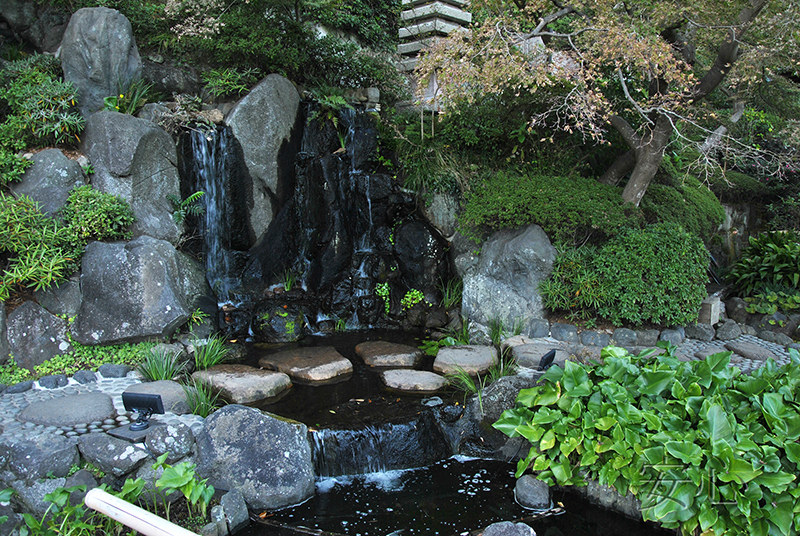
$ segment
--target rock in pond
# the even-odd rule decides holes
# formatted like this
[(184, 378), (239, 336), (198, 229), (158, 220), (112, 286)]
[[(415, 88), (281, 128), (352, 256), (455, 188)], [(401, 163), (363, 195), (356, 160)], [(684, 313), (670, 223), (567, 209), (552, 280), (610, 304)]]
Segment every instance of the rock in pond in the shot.
[(394, 369), (381, 372), (381, 378), (385, 385), (390, 388), (410, 392), (433, 392), (442, 388), (447, 385), (447, 380), (442, 376), (433, 372), (403, 369)]
[(356, 345), (355, 350), (357, 354), (362, 358), (367, 365), (377, 367), (404, 367), (413, 368), (421, 360), (423, 353), (417, 348), (406, 345), (384, 341), (367, 341)]
[(236, 404), (242, 404), (261, 400), (275, 396), (292, 385), (289, 376), (282, 372), (268, 371), (245, 365), (219, 365), (209, 369), (193, 373), (193, 377), (210, 385), (212, 389), (218, 392), (223, 399)]
[(463, 371), (473, 376), (487, 371), (497, 360), (497, 352), (494, 347), (477, 345), (465, 345), (461, 346), (441, 347), (433, 365), (433, 371), (445, 374), (457, 373)]
[(353, 367), (350, 361), (337, 352), (333, 347), (307, 347), (283, 351), (262, 357), (259, 361), (259, 366), (272, 370), (277, 370), (286, 374), (296, 380), (311, 382), (319, 382), (328, 381), (353, 372)]

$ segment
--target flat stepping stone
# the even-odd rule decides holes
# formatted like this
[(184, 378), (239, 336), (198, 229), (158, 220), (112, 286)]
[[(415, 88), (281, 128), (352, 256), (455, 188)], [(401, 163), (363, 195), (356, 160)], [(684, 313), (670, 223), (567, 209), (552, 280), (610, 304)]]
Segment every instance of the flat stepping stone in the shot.
[(383, 341), (369, 341), (358, 344), (355, 348), (356, 354), (363, 359), (367, 365), (375, 367), (404, 367), (413, 368), (422, 359), (423, 353), (420, 349), (410, 346), (402, 344)]
[(738, 340), (734, 340), (726, 343), (724, 347), (743, 357), (751, 360), (764, 361), (771, 358), (776, 360), (777, 356), (770, 350), (760, 345), (750, 342)]
[(353, 367), (350, 361), (337, 352), (333, 347), (306, 347), (280, 352), (263, 357), (259, 361), (259, 365), (264, 368), (283, 372), (293, 379), (310, 382), (324, 382), (353, 372)]
[(235, 404), (243, 404), (273, 397), (280, 393), (292, 385), (291, 380), (285, 373), (264, 370), (245, 365), (219, 365), (209, 369), (193, 373), (192, 377), (206, 383), (224, 399)]
[(545, 354), (552, 350), (556, 350), (556, 354), (553, 362), (553, 366), (559, 366), (563, 367), (565, 362), (569, 356), (569, 353), (556, 344), (538, 343), (529, 343), (512, 347), (511, 354), (519, 366), (527, 368), (538, 369), (540, 361)]
[(495, 348), (491, 346), (473, 345), (465, 345), (461, 346), (451, 346), (441, 348), (438, 353), (433, 365), (433, 370), (442, 374), (452, 374), (463, 371), (473, 376), (486, 372), (497, 360), (497, 352)]
[(89, 393), (52, 398), (44, 401), (33, 402), (23, 409), (17, 416), (17, 420), (48, 426), (72, 426), (115, 418), (117, 414), (110, 396), (102, 393)]
[(728, 351), (723, 347), (708, 347), (697, 350), (693, 353), (694, 357), (698, 359), (702, 360), (706, 358), (711, 355), (718, 353)]
[(381, 372), (380, 376), (385, 385), (390, 388), (408, 392), (434, 392), (446, 386), (448, 382), (443, 376), (432, 372), (406, 369), (393, 369)]
[(158, 380), (160, 381), (144, 382), (135, 384), (127, 388), (124, 392), (142, 394), (156, 394), (161, 396), (162, 402), (165, 412), (181, 415), (191, 413), (191, 409), (186, 401), (186, 395), (184, 389), (179, 383), (169, 380)]

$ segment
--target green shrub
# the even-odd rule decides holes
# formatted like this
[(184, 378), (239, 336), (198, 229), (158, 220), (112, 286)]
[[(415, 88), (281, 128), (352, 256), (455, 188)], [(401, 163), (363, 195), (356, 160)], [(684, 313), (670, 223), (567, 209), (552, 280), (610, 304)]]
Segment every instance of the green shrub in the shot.
[(202, 344), (198, 343), (195, 347), (194, 356), (195, 370), (201, 371), (207, 369), (223, 362), (227, 359), (230, 350), (225, 346), (225, 342), (222, 336), (216, 335), (212, 335)]
[(568, 248), (560, 247), (549, 278), (541, 282), (539, 288), (544, 306), (552, 311), (565, 311), (571, 317), (589, 318), (598, 315), (597, 310), (611, 300), (606, 281), (601, 278), (594, 261), (598, 255), (598, 248), (590, 246), (584, 246), (579, 248)]
[(150, 348), (144, 355), (143, 361), (138, 365), (137, 370), (147, 379), (152, 381), (167, 380), (172, 380), (184, 372), (184, 364), (180, 358), (180, 353), (162, 347), (161, 349)]
[(230, 67), (222, 69), (215, 69), (202, 73), (201, 76), (206, 83), (206, 90), (213, 98), (237, 97), (246, 92), (256, 83), (261, 75), (261, 70), (254, 68), (240, 69)]
[(647, 219), (652, 222), (670, 222), (680, 224), (688, 231), (702, 238), (704, 242), (708, 242), (715, 234), (720, 224), (724, 221), (725, 215), (724, 209), (718, 199), (708, 188), (693, 177), (688, 176), (672, 185), (651, 184), (642, 200), (641, 208)]
[(84, 244), (90, 240), (125, 240), (130, 238), (129, 227), (135, 220), (132, 210), (127, 202), (116, 196), (95, 190), (89, 184), (72, 190), (61, 213), (71, 234), (79, 241)]
[(205, 418), (215, 411), (220, 406), (219, 397), (219, 393), (215, 393), (207, 382), (195, 378), (191, 378), (188, 383), (182, 385), (185, 394), (185, 398), (192, 414), (198, 415)]
[(748, 246), (742, 253), (740, 260), (733, 266), (728, 275), (727, 279), (742, 296), (751, 296), (771, 285), (780, 285), (794, 289), (800, 288), (800, 235), (794, 232), (766, 232), (754, 237), (750, 237)]
[(629, 322), (638, 325), (645, 322), (669, 325), (682, 325), (696, 321), (701, 302), (705, 298), (709, 255), (701, 240), (676, 224), (654, 224), (641, 229), (628, 230), (616, 236), (601, 248), (598, 256), (595, 260), (600, 279), (606, 284), (609, 300), (598, 307), (598, 313), (615, 323)]
[(76, 108), (76, 90), (72, 84), (58, 79), (60, 72), (60, 66), (47, 56), (37, 55), (8, 64), (0, 74), (0, 100), (5, 101), (7, 108), (3, 138), (14, 137), (39, 145), (50, 145), (79, 141), (78, 135), (85, 125), (85, 120)]
[(657, 356), (650, 350), (635, 358), (622, 348), (607, 347), (601, 353), (602, 364), (581, 365), (567, 361), (564, 368), (552, 367), (544, 374), (544, 384), (518, 393), (515, 407), (504, 412), (493, 426), (510, 437), (521, 436), (531, 444), (527, 457), (517, 464), (517, 477), (529, 467), (548, 484), (584, 486), (588, 478), (613, 487), (623, 495), (630, 492), (641, 501), (643, 518), (687, 534), (748, 534), (756, 536), (796, 534), (797, 477), (800, 460), (800, 417), (797, 385), (800, 380), (800, 353), (790, 349), (791, 363), (779, 367), (771, 359), (749, 376), (730, 366), (730, 352), (714, 354), (701, 361), (680, 362), (669, 347), (667, 355)]
[(467, 204), (460, 218), (461, 229), (470, 234), (470, 229), (485, 226), (491, 229), (512, 228), (533, 223), (540, 225), (555, 244), (582, 244), (590, 238), (600, 241), (619, 232), (622, 228), (636, 224), (635, 209), (623, 204), (619, 188), (601, 184), (595, 180), (578, 177), (556, 177), (521, 174), (501, 170), (467, 196)]
[(771, 194), (770, 188), (758, 180), (746, 174), (731, 170), (727, 170), (723, 175), (713, 177), (710, 187), (713, 192), (722, 202), (741, 203), (750, 202), (755, 199), (763, 199)]
[(3, 147), (0, 141), (0, 187), (5, 186), (14, 181), (20, 180), (25, 171), (32, 163), (32, 161), (17, 155)]

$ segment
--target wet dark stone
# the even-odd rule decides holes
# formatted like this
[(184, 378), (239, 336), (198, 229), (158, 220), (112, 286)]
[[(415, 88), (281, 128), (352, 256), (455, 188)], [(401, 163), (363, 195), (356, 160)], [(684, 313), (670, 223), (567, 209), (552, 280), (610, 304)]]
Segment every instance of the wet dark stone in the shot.
[(66, 375), (62, 374), (55, 375), (51, 375), (43, 377), (39, 379), (39, 385), (46, 389), (55, 389), (61, 387), (66, 386), (68, 382)]
[(432, 227), (423, 221), (413, 221), (400, 226), (395, 234), (395, 250), (403, 281), (409, 289), (419, 289), (431, 303), (438, 303), (440, 299), (440, 292), (437, 287), (440, 280), (446, 280), (449, 273), (447, 254), (448, 248), (447, 241)]
[(8, 387), (5, 392), (5, 394), (13, 394), (22, 393), (27, 391), (31, 389), (33, 385), (32, 379), (27, 381), (23, 381)]

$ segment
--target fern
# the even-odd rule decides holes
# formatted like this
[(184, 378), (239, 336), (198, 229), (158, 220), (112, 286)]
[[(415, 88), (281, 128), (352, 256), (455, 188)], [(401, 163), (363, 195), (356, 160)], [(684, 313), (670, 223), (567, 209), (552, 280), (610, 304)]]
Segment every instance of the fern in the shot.
[(178, 224), (182, 224), (188, 216), (197, 216), (203, 214), (205, 209), (199, 202), (205, 192), (201, 191), (196, 191), (185, 199), (181, 201), (179, 197), (170, 193), (167, 198), (170, 202), (174, 210), (172, 216), (174, 221)]

